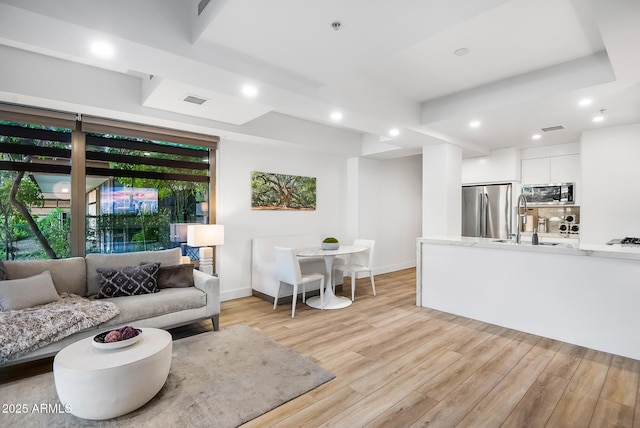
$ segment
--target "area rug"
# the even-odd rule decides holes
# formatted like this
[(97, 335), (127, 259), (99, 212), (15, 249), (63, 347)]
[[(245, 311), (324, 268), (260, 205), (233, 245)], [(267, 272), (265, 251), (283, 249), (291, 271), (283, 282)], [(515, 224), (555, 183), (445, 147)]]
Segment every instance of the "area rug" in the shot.
[(277, 343), (251, 327), (236, 324), (217, 332), (208, 332), (174, 341), (172, 366), (165, 386), (152, 400), (138, 410), (114, 419), (103, 421), (93, 421), (85, 420), (64, 412), (64, 408), (59, 402), (55, 388), (53, 373), (48, 373), (0, 385), (0, 426), (41, 427), (49, 426), (62, 427), (86, 426), (109, 427), (155, 427), (159, 426), (192, 427), (236, 427), (266, 412), (331, 380), (335, 376), (289, 348)]

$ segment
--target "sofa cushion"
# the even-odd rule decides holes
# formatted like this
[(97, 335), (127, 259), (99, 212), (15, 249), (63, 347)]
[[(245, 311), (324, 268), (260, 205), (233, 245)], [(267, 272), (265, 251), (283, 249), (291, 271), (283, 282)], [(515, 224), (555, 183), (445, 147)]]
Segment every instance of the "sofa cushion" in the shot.
[(194, 264), (178, 264), (180, 265), (166, 266), (160, 266), (158, 273), (158, 289), (169, 288), (177, 288), (190, 287), (194, 286)]
[(0, 310), (5, 311), (22, 309), (34, 306), (53, 302), (61, 299), (55, 288), (51, 275), (49, 271), (46, 271), (32, 277), (10, 280), (3, 280), (0, 284)]
[(149, 263), (145, 265), (121, 267), (97, 268), (96, 270), (100, 278), (100, 288), (97, 299), (100, 299), (112, 297), (129, 296), (144, 294), (151, 294), (157, 292), (157, 280), (159, 267), (159, 263)]
[(45, 271), (49, 271), (58, 294), (66, 292), (82, 296), (87, 296), (85, 259), (81, 257), (71, 257), (73, 258), (57, 259), (25, 260), (5, 261), (7, 273), (7, 279), (17, 279), (30, 277), (36, 275)]
[(200, 308), (206, 306), (206, 293), (195, 287), (188, 288), (169, 288), (160, 290), (156, 293), (148, 295), (139, 295), (127, 297), (118, 297), (101, 300), (115, 303), (120, 311), (119, 315), (113, 318), (100, 327), (122, 325), (129, 323), (136, 328), (135, 321), (141, 320), (185, 310)]
[(102, 254), (88, 254), (86, 257), (86, 273), (87, 295), (93, 295), (97, 294), (100, 288), (99, 277), (96, 268), (127, 266), (134, 266), (144, 262), (153, 262), (162, 265), (175, 265), (180, 264), (181, 252), (181, 248), (175, 248), (169, 250), (149, 251), (126, 253)]

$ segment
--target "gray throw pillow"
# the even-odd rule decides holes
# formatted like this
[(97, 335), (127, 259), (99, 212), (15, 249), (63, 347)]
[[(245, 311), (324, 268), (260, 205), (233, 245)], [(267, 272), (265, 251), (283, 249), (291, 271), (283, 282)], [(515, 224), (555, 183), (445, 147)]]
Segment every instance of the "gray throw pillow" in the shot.
[(123, 267), (101, 268), (95, 269), (99, 277), (100, 289), (96, 299), (115, 297), (149, 294), (157, 292), (157, 279), (159, 267), (159, 263), (149, 263), (144, 265)]
[(30, 277), (10, 280), (4, 280), (0, 282), (0, 311), (16, 310), (49, 303), (59, 300), (60, 298), (55, 288), (51, 275), (49, 271), (46, 271)]
[(164, 266), (160, 266), (158, 274), (158, 289), (169, 288), (182, 288), (194, 286), (194, 264), (178, 264), (180, 265)]
[(4, 280), (8, 279), (8, 277), (5, 264), (3, 262), (1, 258), (0, 260), (0, 280)]

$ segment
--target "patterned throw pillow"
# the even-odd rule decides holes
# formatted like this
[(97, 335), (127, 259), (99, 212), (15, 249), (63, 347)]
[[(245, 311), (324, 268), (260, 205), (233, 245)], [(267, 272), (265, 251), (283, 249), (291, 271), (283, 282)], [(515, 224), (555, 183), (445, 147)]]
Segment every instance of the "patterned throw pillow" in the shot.
[(159, 267), (159, 263), (149, 263), (143, 265), (127, 267), (105, 268), (97, 268), (96, 270), (99, 276), (100, 284), (100, 289), (96, 299), (115, 297), (149, 294), (157, 292), (157, 278)]
[(0, 280), (5, 280), (7, 279), (7, 275), (6, 268), (1, 258), (0, 260)]

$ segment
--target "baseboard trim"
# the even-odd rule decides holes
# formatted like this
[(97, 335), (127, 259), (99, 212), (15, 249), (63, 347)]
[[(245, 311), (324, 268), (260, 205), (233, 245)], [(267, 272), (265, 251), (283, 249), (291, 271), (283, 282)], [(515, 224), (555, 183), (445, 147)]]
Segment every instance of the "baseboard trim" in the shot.
[(397, 264), (384, 266), (382, 267), (378, 267), (374, 269), (374, 275), (389, 273), (407, 269), (414, 268), (416, 267), (416, 261), (411, 261), (409, 262), (399, 263)]
[[(273, 303), (274, 297), (248, 287), (247, 289), (238, 289), (221, 292), (221, 301), (225, 301), (237, 299), (245, 297), (254, 296), (266, 301)], [(374, 275), (389, 273), (417, 267), (415, 261), (410, 262), (400, 263), (397, 264), (380, 267), (374, 269)], [(285, 296), (279, 297), (279, 303), (291, 303), (293, 297), (289, 296)], [(314, 290), (306, 293), (307, 296), (314, 296), (319, 295), (319, 290)], [(343, 285), (336, 285), (336, 290), (342, 291)]]
[[(274, 303), (275, 298), (274, 297), (258, 291), (256, 290), (252, 290), (252, 295), (268, 302)], [(278, 297), (278, 304), (291, 303), (292, 301), (292, 295), (287, 295), (289, 296), (284, 296)], [(306, 298), (314, 296), (319, 296), (319, 290), (313, 290), (305, 293)], [(337, 293), (338, 292), (342, 292), (342, 285), (336, 285), (335, 289)], [(297, 299), (301, 301), (302, 296), (300, 292)]]
[(226, 291), (220, 293), (220, 299), (221, 301), (225, 301), (237, 299), (245, 297), (249, 297), (252, 295), (252, 291), (249, 287), (248, 289), (238, 289)]

